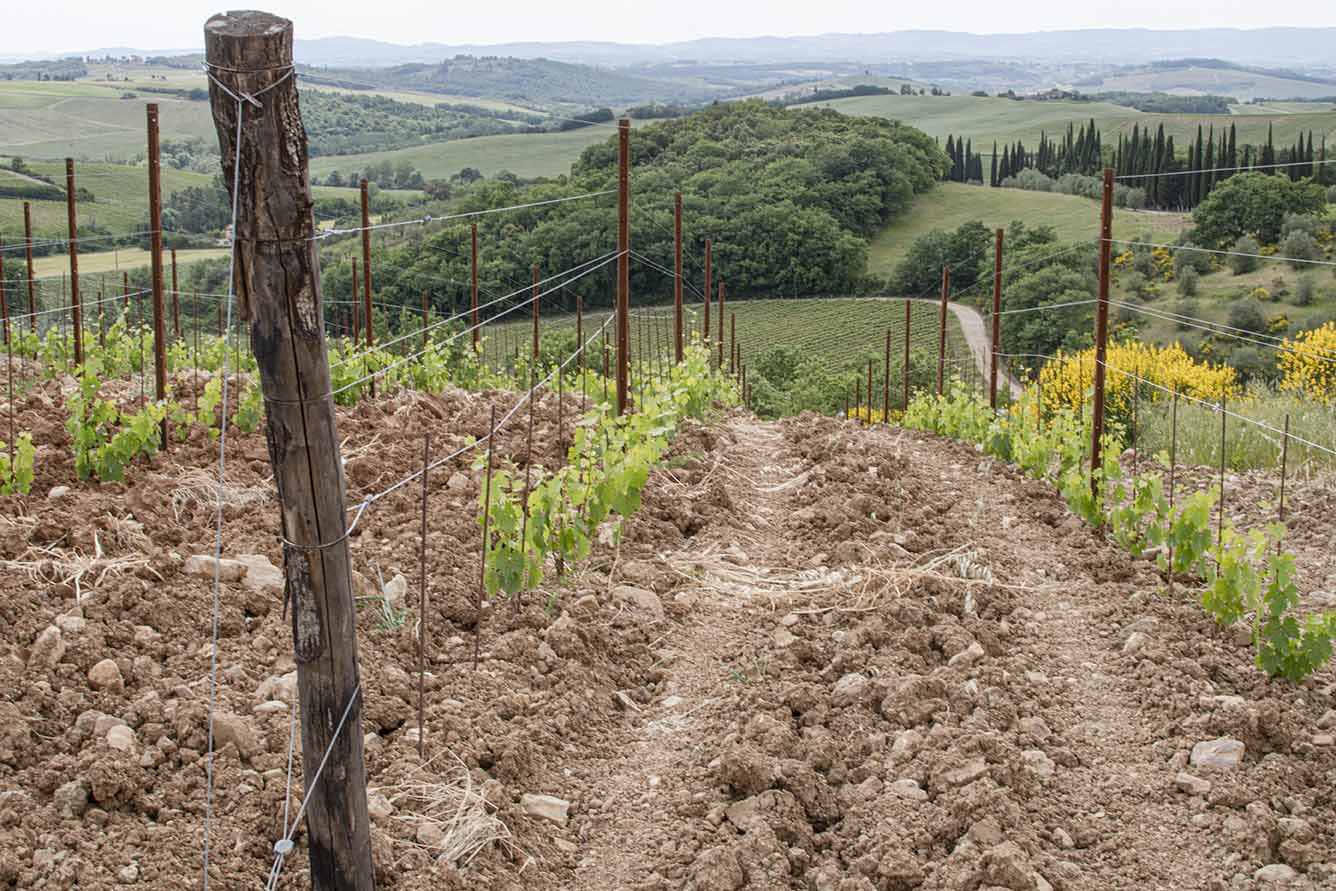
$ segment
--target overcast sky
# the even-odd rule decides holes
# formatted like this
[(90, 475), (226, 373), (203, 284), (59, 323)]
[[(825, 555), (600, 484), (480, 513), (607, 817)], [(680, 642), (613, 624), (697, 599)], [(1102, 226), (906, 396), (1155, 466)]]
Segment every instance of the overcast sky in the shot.
[[(711, 36), (811, 35), (832, 32), (864, 33), (925, 28), (990, 33), (1103, 27), (1192, 28), (1209, 27), (1336, 26), (1336, 4), (1330, 0), (1294, 0), (1280, 8), (1251, 0), (1169, 3), (1159, 0), (1104, 0), (1082, 3), (1036, 0), (1002, 3), (991, 0), (957, 0), (950, 4), (846, 0), (636, 0), (577, 0), (561, 3), (550, 0), (502, 0), (492, 3), (403, 0), (271, 0), (260, 7), (295, 20), (297, 37), (361, 36), (399, 43), (495, 43), (515, 41), (595, 40), (660, 43)], [(57, 0), (51, 2), (9, 1), (0, 15), (0, 54), (76, 51), (113, 46), (159, 49), (202, 47), (202, 24), (220, 5), (189, 0)]]

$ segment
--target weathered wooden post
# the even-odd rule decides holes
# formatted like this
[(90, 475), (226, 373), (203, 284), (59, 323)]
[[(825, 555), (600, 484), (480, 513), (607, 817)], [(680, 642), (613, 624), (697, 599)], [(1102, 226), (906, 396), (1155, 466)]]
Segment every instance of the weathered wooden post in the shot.
[(1109, 296), (1111, 271), (1112, 215), (1114, 192), (1114, 172), (1112, 168), (1104, 168), (1101, 215), (1101, 234), (1099, 252), (1099, 276), (1095, 339), (1093, 413), (1092, 417), (1091, 472), (1090, 482), (1093, 495), (1098, 498), (1100, 491), (1099, 469), (1101, 465), (1102, 440), (1104, 431), (1106, 364)]
[(69, 236), (68, 247), (70, 282), (70, 295), (72, 314), (74, 364), (76, 368), (83, 364), (82, 324), (82, 311), (79, 287), (77, 216), (76, 205), (77, 204), (73, 158), (66, 158), (67, 215)]
[(210, 97), (227, 184), (235, 199), (236, 289), (241, 317), (248, 322), (266, 404), (268, 448), (282, 511), (286, 595), (292, 616), (301, 714), (305, 809), (312, 886), (319, 891), (369, 891), (375, 887), (368, 822), (354, 603), (346, 529), (345, 490), (325, 342), (305, 135), (293, 70), (292, 22), (264, 12), (240, 11), (212, 16), (205, 27), (206, 56), (210, 73)]
[[(155, 377), (155, 401), (160, 402), (166, 399), (165, 308), (163, 289), (162, 221), (160, 173), (159, 124), (159, 111), (157, 103), (149, 103), (147, 107), (147, 129), (150, 219), (151, 276), (153, 309)], [(168, 445), (168, 425), (165, 417), (160, 424), (161, 446), (164, 451)]]
[(622, 118), (618, 126), (618, 249), (617, 280), (617, 328), (616, 413), (619, 417), (628, 411), (628, 364), (630, 345), (629, 318), (630, 184), (629, 180), (630, 162), (630, 119)]
[(675, 362), (680, 364), (683, 360), (683, 255), (682, 232), (682, 197), (680, 192), (676, 192), (674, 200), (674, 348)]
[(31, 208), (29, 202), (25, 201), (23, 205), (24, 209), (25, 251), (27, 274), (27, 290), (30, 320), (30, 329), (32, 333), (37, 333), (37, 328), (34, 265), (32, 249)]
[(997, 408), (998, 364), (998, 353), (1000, 342), (1000, 318), (1001, 308), (1004, 231), (1001, 227), (995, 231), (995, 247), (990, 350), (989, 400), (991, 409)]
[(940, 398), (944, 393), (945, 373), (945, 358), (947, 317), (950, 288), (950, 266), (944, 266), (942, 272), (941, 295), (940, 299), (939, 318), (938, 360), (937, 371), (937, 394)]

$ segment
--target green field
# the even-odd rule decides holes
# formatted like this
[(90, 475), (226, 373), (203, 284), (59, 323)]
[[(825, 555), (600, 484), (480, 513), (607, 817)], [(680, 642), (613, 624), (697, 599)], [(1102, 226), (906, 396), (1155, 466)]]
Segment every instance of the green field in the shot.
[(525, 178), (565, 174), (586, 146), (605, 141), (616, 133), (609, 127), (595, 126), (559, 133), (502, 135), (450, 141), (397, 150), (362, 154), (318, 157), (311, 160), (311, 172), (323, 178), (333, 171), (361, 170), (373, 163), (388, 161), (395, 163), (406, 160), (426, 178), (447, 178), (466, 167), (474, 167), (489, 176), (506, 170)]
[(974, 150), (989, 153), (993, 139), (1001, 143), (1021, 140), (1032, 150), (1043, 132), (1053, 137), (1072, 123), (1079, 126), (1094, 118), (1102, 133), (1105, 146), (1115, 145), (1117, 132), (1130, 134), (1135, 124), (1153, 130), (1162, 124), (1181, 150), (1185, 148), (1189, 139), (1195, 139), (1197, 127), (1237, 125), (1239, 143), (1265, 143), (1268, 127), (1274, 125), (1276, 145), (1289, 145), (1310, 130), (1319, 138), (1336, 134), (1336, 112), (1228, 115), (1147, 114), (1128, 107), (1101, 102), (1051, 101), (1019, 101), (1002, 98), (966, 96), (905, 96), (893, 95), (851, 98), (818, 103), (848, 114), (898, 119), (944, 141), (948, 134), (961, 135), (973, 140)]
[(1182, 95), (1205, 94), (1247, 100), (1257, 96), (1297, 98), (1330, 96), (1336, 93), (1336, 85), (1319, 83), (1253, 72), (1240, 68), (1186, 66), (1174, 68), (1156, 68), (1141, 70), (1104, 78), (1100, 84), (1083, 87), (1084, 92), (1122, 91), (1143, 93), (1160, 92)]
[[(93, 225), (109, 233), (123, 234), (144, 230), (148, 212), (147, 167), (122, 164), (76, 162), (76, 187), (92, 192), (94, 201), (80, 200), (78, 207), (78, 217), (81, 228)], [(66, 203), (62, 200), (30, 200), (34, 238), (65, 238), (68, 232)], [(23, 198), (0, 198), (0, 235), (7, 243), (21, 240), (23, 232)], [(190, 187), (213, 188), (215, 176), (163, 167), (162, 186), (164, 200), (178, 190)], [(38, 174), (52, 178), (63, 189), (65, 181), (64, 162), (24, 160), (27, 167)], [(321, 187), (313, 189), (314, 197), (340, 197), (356, 202), (360, 193), (356, 188)], [(420, 192), (409, 190), (383, 190), (382, 194), (408, 199), (420, 197)], [(13, 179), (11, 174), (0, 171), (0, 178)], [(96, 243), (89, 242), (90, 249), (96, 248)]]
[[(904, 305), (900, 300), (837, 298), (742, 300), (726, 304), (726, 312), (736, 316), (737, 339), (742, 346), (744, 362), (773, 346), (788, 346), (800, 350), (804, 356), (817, 355), (839, 366), (871, 354), (883, 355), (887, 328), (892, 331), (892, 340), (903, 349)], [(644, 354), (652, 354), (651, 346), (657, 342), (660, 355), (670, 349), (672, 306), (656, 306), (634, 311), (630, 326), (632, 357), (640, 353), (639, 344), (645, 343)], [(488, 353), (494, 358), (528, 342), (531, 321), (521, 311), (513, 314), (522, 318), (490, 326)], [(939, 310), (932, 303), (916, 302), (913, 306), (911, 342), (935, 349)], [(948, 313), (948, 353), (958, 362), (969, 354), (955, 315)], [(543, 330), (574, 327), (574, 316), (549, 316), (542, 320)], [(684, 325), (691, 331), (700, 332), (702, 319), (699, 303), (690, 308)], [(606, 317), (608, 309), (590, 311), (586, 316), (586, 332), (592, 332)], [(718, 329), (713, 327), (712, 336), (717, 339)], [(899, 362), (897, 351), (891, 359)]]
[(135, 98), (121, 98), (122, 94), (135, 92), (132, 84), (99, 84), (93, 81), (60, 82), (0, 81), (0, 155), (18, 155), (28, 158), (73, 158), (95, 160), (125, 160), (144, 153), (146, 142), (146, 102), (157, 102), (160, 109), (160, 124), (164, 139), (180, 140), (192, 137), (217, 140), (208, 103), (191, 101), (148, 93), (135, 93)]
[[(912, 210), (873, 239), (869, 250), (868, 273), (887, 277), (907, 253), (915, 238), (935, 229), (950, 230), (972, 220), (978, 220), (990, 228), (1005, 227), (1014, 220), (1022, 220), (1028, 225), (1052, 225), (1057, 229), (1059, 240), (1095, 239), (1099, 228), (1099, 204), (1092, 200), (1077, 196), (951, 183), (943, 183), (917, 199)], [(1148, 234), (1155, 242), (1170, 239), (1188, 223), (1184, 214), (1143, 211), (1115, 210), (1115, 237), (1139, 239)]]
[[(79, 256), (80, 274), (103, 274), (149, 266), (151, 261), (150, 251), (139, 248), (118, 248), (120, 249), (85, 253), (81, 252)], [(34, 258), (34, 272), (37, 277), (58, 276), (69, 270), (69, 260), (66, 254)], [(201, 260), (225, 257), (230, 253), (227, 248), (177, 250), (178, 267)], [(165, 254), (164, 263), (170, 263), (169, 255)]]

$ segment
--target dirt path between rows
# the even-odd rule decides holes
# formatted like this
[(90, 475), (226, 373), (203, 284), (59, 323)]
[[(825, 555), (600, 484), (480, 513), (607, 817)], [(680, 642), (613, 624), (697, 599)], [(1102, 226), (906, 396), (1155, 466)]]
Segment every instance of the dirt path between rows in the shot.
[[(617, 758), (603, 765), (571, 888), (808, 889), (815, 891), (958, 889), (1252, 888), (1264, 866), (1302, 888), (1320, 887), (1332, 850), (1312, 851), (1313, 809), (1332, 806), (1327, 794), (1283, 804), (1275, 768), (1214, 772), (1187, 762), (1196, 742), (1232, 735), (1247, 743), (1247, 761), (1301, 757), (1310, 745), (1280, 754), (1296, 720), (1314, 733), (1329, 676), (1287, 695), (1259, 682), (1242, 647), (1201, 620), (1194, 603), (1157, 599), (1158, 578), (1073, 518), (1049, 489), (958, 445), (906, 431), (813, 419), (768, 424), (736, 417), (726, 427), (705, 479), (724, 484), (729, 508), (683, 548), (653, 558), (680, 569), (673, 609), (682, 619), (666, 626), (658, 660), (666, 678), (659, 698), (632, 715)], [(1336, 761), (1320, 750), (1299, 772), (1319, 776)], [(1287, 730), (1259, 730), (1259, 714)], [(1240, 667), (1216, 664), (1225, 653)]]

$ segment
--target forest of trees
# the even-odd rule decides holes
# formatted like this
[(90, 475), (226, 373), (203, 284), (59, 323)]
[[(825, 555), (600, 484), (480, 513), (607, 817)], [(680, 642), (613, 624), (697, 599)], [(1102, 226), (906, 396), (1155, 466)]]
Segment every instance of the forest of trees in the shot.
[[(1309, 179), (1322, 186), (1336, 185), (1336, 164), (1330, 163), (1324, 138), (1307, 131), (1289, 146), (1276, 146), (1272, 127), (1263, 145), (1238, 144), (1236, 126), (1198, 125), (1197, 133), (1181, 154), (1172, 135), (1166, 135), (1163, 123), (1152, 130), (1135, 123), (1130, 135), (1119, 134), (1116, 145), (1105, 144), (1094, 119), (1078, 128), (1071, 124), (1060, 140), (1043, 134), (1033, 150), (1020, 141), (993, 147), (986, 178), (984, 174), (985, 158), (967, 137), (948, 135), (945, 150), (952, 163), (942, 176), (947, 181), (984, 183), (988, 185), (1086, 193), (1085, 189), (1061, 188), (1059, 184), (1074, 177), (1094, 177), (1106, 166), (1112, 166), (1127, 194), (1137, 191), (1136, 200), (1120, 202), (1120, 206), (1147, 206), (1158, 209), (1190, 210), (1200, 205), (1216, 186), (1237, 173), (1253, 169), (1295, 181)], [(1199, 171), (1190, 175), (1173, 176), (1169, 173)]]
[[(845, 116), (829, 109), (785, 110), (757, 100), (719, 105), (692, 116), (649, 125), (632, 132), (632, 246), (661, 265), (672, 263), (672, 194), (682, 191), (688, 272), (699, 288), (704, 236), (713, 237), (716, 277), (727, 281), (730, 297), (847, 294), (873, 285), (863, 279), (869, 238), (911, 207), (915, 196), (931, 189), (950, 163), (931, 138), (916, 129), (882, 119)], [(478, 218), (483, 287), (492, 294), (524, 286), (534, 262), (548, 274), (605, 254), (616, 242), (616, 218), (611, 197), (546, 206)], [(416, 306), (423, 289), (468, 299), (468, 224), (411, 231), (407, 241), (376, 262), (376, 299)], [(586, 149), (567, 177), (530, 185), (494, 178), (459, 186), (450, 210), (458, 213), (616, 188), (616, 138)], [(611, 304), (614, 278), (610, 269), (583, 278), (564, 298), (569, 307), (578, 291), (589, 308)], [(641, 262), (632, 262), (632, 284), (638, 295), (671, 294), (669, 279)], [(326, 276), (327, 299), (341, 299), (348, 275), (336, 266)]]

